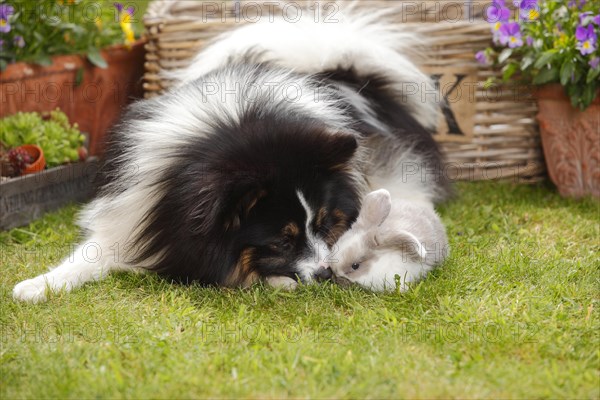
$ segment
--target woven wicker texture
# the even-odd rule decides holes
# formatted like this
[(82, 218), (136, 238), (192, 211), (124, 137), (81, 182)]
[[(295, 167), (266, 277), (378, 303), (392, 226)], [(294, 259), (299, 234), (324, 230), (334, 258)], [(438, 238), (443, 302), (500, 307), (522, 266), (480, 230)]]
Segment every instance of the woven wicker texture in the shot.
[[(501, 85), (484, 88), (484, 82), (490, 77), (501, 77), (501, 71), (477, 64), (474, 54), (491, 43), (490, 25), (481, 18), (486, 6), (486, 2), (452, 1), (403, 1), (359, 0), (354, 2), (355, 7), (373, 11), (391, 7), (396, 8), (389, 18), (413, 31), (422, 33), (427, 48), (419, 52), (421, 56), (417, 63), (432, 76), (448, 73), (466, 76), (459, 101), (452, 105), (458, 117), (465, 121), (467, 135), (449, 135), (441, 130), (436, 136), (448, 160), (447, 172), (451, 178), (460, 180), (507, 179), (522, 182), (538, 181), (544, 176), (545, 171), (539, 135), (535, 121), (536, 107), (527, 87)], [(261, 18), (268, 18), (269, 14), (286, 12), (292, 19), (299, 4), (320, 18), (333, 18), (340, 5), (335, 2), (296, 1), (256, 2), (244, 0), (237, 1), (155, 0), (149, 7), (144, 20), (148, 37), (144, 88), (146, 97), (152, 97), (169, 88), (172, 82), (161, 76), (161, 72), (186, 67), (193, 56), (219, 34), (234, 29), (242, 24), (254, 22)]]

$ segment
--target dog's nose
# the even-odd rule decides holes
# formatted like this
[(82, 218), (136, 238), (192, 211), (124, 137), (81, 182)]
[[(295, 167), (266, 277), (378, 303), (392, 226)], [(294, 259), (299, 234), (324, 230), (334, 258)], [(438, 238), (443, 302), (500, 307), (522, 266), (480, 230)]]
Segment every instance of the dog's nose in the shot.
[(332, 275), (332, 270), (328, 266), (320, 265), (315, 274), (316, 278), (320, 280), (327, 280), (331, 278), (333, 274)]

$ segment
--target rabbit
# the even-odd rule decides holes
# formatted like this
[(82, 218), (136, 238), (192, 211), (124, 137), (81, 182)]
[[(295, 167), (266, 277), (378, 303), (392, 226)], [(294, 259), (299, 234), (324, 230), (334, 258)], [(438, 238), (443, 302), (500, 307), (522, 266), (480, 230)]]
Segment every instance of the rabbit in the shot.
[(348, 231), (343, 234), (337, 242), (328, 265), (331, 270), (333, 281), (344, 286), (353, 283), (374, 291), (386, 291), (396, 289), (398, 282), (400, 291), (406, 291), (409, 283), (417, 281), (441, 263), (449, 255), (449, 247), (445, 228), (436, 212), (430, 204), (425, 205), (402, 199), (392, 200), (389, 192), (383, 188), (370, 193), (365, 197), (357, 219)]

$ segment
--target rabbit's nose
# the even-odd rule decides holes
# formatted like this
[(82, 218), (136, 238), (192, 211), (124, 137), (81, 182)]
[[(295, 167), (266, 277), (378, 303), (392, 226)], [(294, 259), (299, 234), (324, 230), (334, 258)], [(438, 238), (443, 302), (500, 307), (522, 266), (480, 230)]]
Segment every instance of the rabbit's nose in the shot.
[(327, 280), (331, 278), (333, 274), (331, 269), (327, 264), (321, 263), (320, 263), (315, 275), (318, 280)]

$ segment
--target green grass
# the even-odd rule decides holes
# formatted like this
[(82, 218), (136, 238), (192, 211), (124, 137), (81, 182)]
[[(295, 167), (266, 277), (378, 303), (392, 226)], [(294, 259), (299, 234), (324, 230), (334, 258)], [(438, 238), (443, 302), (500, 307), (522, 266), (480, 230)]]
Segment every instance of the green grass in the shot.
[(343, 289), (333, 285), (309, 286), (290, 293), (259, 286), (244, 290), (175, 286), (150, 275), (120, 274), (67, 295), (57, 293), (45, 304), (33, 305), (12, 302), (11, 291), (14, 284), (44, 271), (68, 253), (70, 244), (78, 240), (73, 220), (77, 207), (67, 207), (26, 227), (1, 234), (2, 258), (0, 321), (2, 325), (0, 364), (2, 398), (189, 398), (193, 397), (296, 398), (600, 398), (600, 318), (599, 203), (592, 200), (576, 201), (562, 199), (549, 188), (489, 183), (468, 183), (458, 185), (459, 198), (441, 209), (451, 242), (453, 254), (443, 266), (406, 294), (375, 294), (355, 288)]

